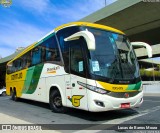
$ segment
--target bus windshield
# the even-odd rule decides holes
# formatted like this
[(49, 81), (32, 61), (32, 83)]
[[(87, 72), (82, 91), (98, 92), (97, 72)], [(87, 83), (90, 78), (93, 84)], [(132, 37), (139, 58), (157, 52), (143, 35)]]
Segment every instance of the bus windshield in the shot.
[(136, 56), (131, 45), (130, 44), (129, 40), (123, 35), (115, 33), (108, 31), (97, 29), (87, 27), (87, 30), (93, 33), (96, 43), (96, 49), (92, 51), (90, 49), (89, 53), (90, 57), (89, 58), (89, 62), (90, 72), (92, 75), (99, 76), (103, 78), (107, 78), (113, 80), (120, 80), (122, 81), (129, 80), (129, 81), (134, 79), (140, 77), (139, 70), (139, 68)]

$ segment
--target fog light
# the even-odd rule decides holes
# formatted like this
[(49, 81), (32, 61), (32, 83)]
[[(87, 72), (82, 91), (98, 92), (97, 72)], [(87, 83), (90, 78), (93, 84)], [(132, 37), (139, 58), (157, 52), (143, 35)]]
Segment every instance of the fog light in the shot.
[(105, 107), (104, 103), (100, 101), (95, 100), (96, 105), (103, 107)]

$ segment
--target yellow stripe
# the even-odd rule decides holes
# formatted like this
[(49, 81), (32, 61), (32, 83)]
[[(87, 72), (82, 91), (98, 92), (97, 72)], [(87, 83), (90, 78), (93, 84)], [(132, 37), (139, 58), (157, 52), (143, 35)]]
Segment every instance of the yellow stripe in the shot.
[(56, 74), (56, 71), (49, 71), (51, 72), (46, 72), (49, 73)]
[(111, 84), (99, 81), (96, 82), (104, 89), (112, 92), (132, 92), (136, 90), (126, 90), (128, 87), (128, 85), (123, 85), (115, 84)]
[(111, 31), (122, 34), (125, 34), (123, 32), (117, 29), (111, 27), (98, 24), (85, 22), (74, 22), (66, 24), (60, 26), (56, 28), (55, 29), (56, 32), (61, 29), (66, 28), (64, 27), (75, 26), (77, 25), (78, 26), (87, 26), (96, 28), (103, 29)]

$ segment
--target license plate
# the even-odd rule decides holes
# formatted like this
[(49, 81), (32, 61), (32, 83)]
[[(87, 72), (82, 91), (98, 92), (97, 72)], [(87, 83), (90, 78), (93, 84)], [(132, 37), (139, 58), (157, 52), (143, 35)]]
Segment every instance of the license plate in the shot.
[(121, 106), (121, 108), (130, 108), (130, 103), (122, 103)]

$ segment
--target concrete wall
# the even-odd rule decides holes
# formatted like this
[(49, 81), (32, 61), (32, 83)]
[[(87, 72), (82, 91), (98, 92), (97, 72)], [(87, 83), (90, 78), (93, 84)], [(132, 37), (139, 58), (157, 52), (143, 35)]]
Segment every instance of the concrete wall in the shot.
[(160, 94), (160, 81), (143, 81), (143, 86), (144, 94), (150, 93), (151, 94)]
[[(137, 58), (142, 57), (144, 57), (148, 58), (147, 52), (145, 48), (137, 48), (139, 49), (135, 49), (135, 51)], [(160, 57), (160, 44), (156, 44), (151, 46), (152, 47), (152, 51), (153, 57)]]

